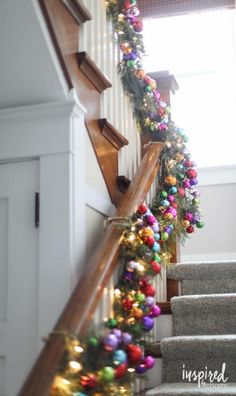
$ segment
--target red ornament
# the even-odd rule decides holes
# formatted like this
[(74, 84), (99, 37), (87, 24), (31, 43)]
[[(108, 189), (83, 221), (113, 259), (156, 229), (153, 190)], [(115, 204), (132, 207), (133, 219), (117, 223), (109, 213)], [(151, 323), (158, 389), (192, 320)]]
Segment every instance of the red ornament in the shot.
[(133, 24), (132, 25), (135, 32), (140, 33), (143, 29), (143, 24), (142, 20), (137, 20), (139, 19), (135, 20)]
[(147, 286), (144, 286), (142, 290), (145, 295), (148, 296), (152, 296), (152, 298), (155, 294), (155, 290), (153, 286), (149, 284), (145, 285)]
[(152, 247), (154, 245), (155, 241), (154, 237), (153, 236), (149, 236), (149, 237), (144, 238), (144, 242), (147, 246)]
[(145, 214), (146, 213), (148, 209), (146, 205), (144, 204), (143, 204), (139, 206), (137, 212), (139, 214)]
[(95, 388), (98, 384), (98, 381), (96, 377), (93, 373), (89, 373), (86, 375), (81, 376), (80, 381), (81, 385), (86, 389), (91, 389)]
[(187, 170), (186, 175), (187, 173), (188, 178), (193, 179), (191, 178), (196, 178), (197, 176), (197, 171), (196, 170), (191, 168), (192, 169)]
[(151, 265), (152, 269), (155, 273), (159, 273), (161, 270), (161, 266), (158, 262), (154, 261), (151, 261)]
[(181, 188), (178, 189), (178, 192), (181, 197), (184, 197), (185, 195), (185, 189), (181, 187)]
[(124, 3), (124, 9), (128, 10), (128, 9), (132, 8), (132, 5), (129, 0), (126, 0)]
[(193, 162), (191, 161), (185, 161), (184, 165), (189, 168), (191, 168), (193, 166)]
[(124, 299), (122, 302), (122, 306), (125, 311), (127, 311), (131, 310), (131, 309), (133, 305), (133, 300), (126, 298), (128, 299)]
[(192, 227), (190, 224), (190, 226), (186, 228), (187, 233), (193, 233), (194, 231), (193, 225)]
[(122, 378), (126, 373), (127, 369), (127, 364), (125, 363), (123, 363), (119, 365), (115, 370), (115, 378), (118, 379)]
[(149, 76), (145, 76), (144, 79), (144, 81), (147, 85), (151, 83), (152, 80)]
[(176, 202), (173, 202), (171, 205), (172, 208), (177, 209), (178, 206)]
[(140, 362), (142, 358), (143, 352), (141, 348), (138, 345), (130, 344), (127, 347), (127, 351), (128, 359), (131, 364), (136, 364)]
[(161, 107), (157, 110), (157, 114), (161, 117), (163, 117), (165, 113), (165, 110)]

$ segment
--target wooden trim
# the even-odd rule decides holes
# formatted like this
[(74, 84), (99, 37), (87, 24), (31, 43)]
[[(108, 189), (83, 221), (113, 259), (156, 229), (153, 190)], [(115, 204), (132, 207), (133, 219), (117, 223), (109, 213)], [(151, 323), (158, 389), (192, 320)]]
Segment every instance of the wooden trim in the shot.
[(54, 30), (48, 13), (45, 5), (45, 1), (43, 0), (38, 0), (40, 8), (46, 23), (52, 42), (53, 45), (57, 56), (66, 81), (68, 86), (68, 90), (70, 90), (73, 88), (73, 84), (69, 73), (63, 56)]
[(147, 345), (146, 349), (146, 353), (147, 355), (150, 354), (154, 357), (157, 358), (162, 358), (161, 349), (161, 343), (159, 342), (155, 342), (155, 343)]
[[(50, 391), (52, 381), (64, 352), (64, 338), (55, 333), (64, 332), (81, 336), (86, 332), (91, 321), (102, 294), (103, 290), (117, 265), (123, 230), (118, 228), (114, 225), (110, 224), (104, 233), (103, 238), (94, 253), (89, 262), (76, 287), (62, 313), (49, 339), (38, 358), (31, 372), (21, 390), (18, 396), (48, 396)], [(162, 147), (162, 144), (152, 144), (148, 149), (133, 179), (116, 212), (116, 216), (130, 216), (144, 200), (156, 176), (159, 166), (159, 158)]]
[(112, 85), (108, 78), (103, 75), (103, 74), (92, 59), (89, 56), (86, 52), (79, 52), (78, 51), (77, 56), (79, 67), (80, 69), (83, 73), (90, 81), (92, 83), (99, 93), (103, 92), (106, 89), (111, 87)]
[(62, 0), (63, 3), (68, 10), (71, 14), (76, 22), (80, 25), (92, 19), (92, 17), (90, 13), (81, 0)]
[(161, 314), (164, 315), (168, 315), (172, 314), (171, 306), (170, 301), (166, 301), (168, 302), (159, 302), (155, 303), (161, 308)]
[(99, 127), (100, 125), (102, 135), (118, 150), (119, 150), (124, 146), (130, 143), (128, 141), (121, 133), (120, 135), (119, 131), (105, 118), (101, 118), (103, 119), (99, 119), (98, 121)]

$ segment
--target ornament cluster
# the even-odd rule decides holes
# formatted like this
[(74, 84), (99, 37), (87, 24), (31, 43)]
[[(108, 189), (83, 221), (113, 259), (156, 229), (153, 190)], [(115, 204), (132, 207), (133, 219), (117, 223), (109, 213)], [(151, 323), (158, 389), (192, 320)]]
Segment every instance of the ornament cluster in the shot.
[(51, 391), (51, 396), (85, 396), (92, 395), (96, 396), (121, 395), (132, 395), (131, 384), (134, 378), (143, 374), (155, 366), (155, 358), (146, 352), (146, 334), (152, 330), (155, 318), (161, 314), (160, 308), (155, 301), (155, 289), (153, 285), (153, 278), (160, 273), (162, 260), (159, 242), (159, 224), (156, 218), (144, 203), (142, 204), (132, 218), (131, 224), (124, 231), (121, 248), (124, 264), (123, 270), (114, 292), (113, 316), (106, 321), (105, 327), (99, 336), (94, 335), (89, 337), (81, 343), (75, 338), (67, 336), (66, 341), (65, 358), (55, 378)]
[[(166, 139), (161, 156), (161, 163), (158, 178), (158, 185), (153, 204), (153, 210), (160, 222), (161, 234), (160, 243), (174, 240), (178, 236), (183, 242), (188, 234), (192, 234), (197, 228), (201, 228), (205, 225), (201, 219), (201, 212), (199, 207), (200, 203), (199, 192), (195, 189), (198, 183), (196, 165), (191, 159), (190, 154), (186, 146), (187, 138), (183, 131), (175, 126), (172, 121), (166, 134)], [(165, 249), (168, 250), (168, 243), (166, 243)]]
[(139, 15), (139, 11), (136, 0), (131, 0), (119, 1), (109, 0), (107, 3), (107, 11), (109, 16), (112, 20), (120, 50), (122, 54), (122, 60), (119, 66), (124, 89), (130, 97), (133, 104), (135, 115), (142, 133), (153, 132), (163, 132), (167, 130), (170, 117), (170, 107), (165, 104), (161, 99), (160, 91), (158, 91), (156, 81), (146, 74), (143, 68), (143, 63), (142, 59), (144, 52), (143, 40), (142, 36), (143, 24), (142, 20)]

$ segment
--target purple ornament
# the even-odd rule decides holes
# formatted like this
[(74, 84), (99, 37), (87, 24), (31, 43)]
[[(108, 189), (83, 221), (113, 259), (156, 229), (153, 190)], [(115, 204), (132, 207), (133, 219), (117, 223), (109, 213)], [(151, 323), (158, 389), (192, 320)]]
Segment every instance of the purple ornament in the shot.
[(154, 324), (154, 320), (150, 317), (149, 316), (145, 316), (142, 318), (142, 322), (143, 328), (145, 331), (149, 331), (153, 328)]
[(125, 345), (127, 345), (131, 343), (132, 341), (132, 335), (126, 332), (125, 331), (122, 335), (122, 340)]
[(134, 272), (126, 271), (124, 271), (123, 275), (123, 279), (127, 281), (132, 281), (134, 276)]
[(103, 344), (104, 342), (105, 349), (114, 351), (117, 347), (119, 342), (118, 341), (117, 337), (114, 334), (111, 334), (107, 335), (103, 340)]
[(137, 369), (135, 369), (137, 374), (142, 374), (146, 372), (147, 368), (145, 364), (143, 363), (142, 363), (135, 368)]
[(146, 219), (148, 224), (152, 226), (155, 222), (156, 224), (156, 220), (155, 216), (152, 215), (148, 215)]
[(177, 210), (175, 208), (171, 207), (170, 207), (165, 210), (165, 214), (170, 214), (168, 213), (172, 214), (172, 215), (175, 219), (177, 215)]
[(164, 228), (164, 231), (168, 233), (169, 234), (170, 234), (172, 230), (171, 231), (171, 227), (167, 226)]
[(191, 185), (189, 180), (188, 179), (183, 182), (183, 187), (187, 189), (191, 188)]
[(200, 192), (198, 191), (193, 191), (192, 194), (194, 197), (199, 197), (200, 196)]
[(156, 221), (151, 227), (155, 234), (156, 233), (159, 231), (159, 225)]
[(191, 180), (190, 178), (190, 182), (191, 186), (197, 185), (198, 183), (198, 179), (196, 178), (192, 178)]
[(122, 338), (122, 333), (120, 329), (113, 329), (112, 331), (112, 335), (113, 333), (116, 337), (119, 343), (121, 342)]
[(193, 214), (193, 220), (195, 221), (199, 221), (200, 219), (200, 215), (196, 213), (197, 214)]
[(154, 90), (153, 92), (154, 96), (157, 101), (160, 99), (160, 92), (158, 90)]
[(154, 304), (154, 298), (150, 296), (149, 295), (146, 299), (147, 306), (148, 305), (150, 306)]
[(154, 305), (150, 307), (152, 308), (151, 309), (149, 314), (151, 318), (159, 316), (161, 314), (161, 310), (159, 306), (155, 305)]
[(147, 369), (150, 369), (154, 367), (155, 363), (155, 360), (152, 356), (148, 355), (150, 356), (146, 356), (144, 359), (144, 363)]

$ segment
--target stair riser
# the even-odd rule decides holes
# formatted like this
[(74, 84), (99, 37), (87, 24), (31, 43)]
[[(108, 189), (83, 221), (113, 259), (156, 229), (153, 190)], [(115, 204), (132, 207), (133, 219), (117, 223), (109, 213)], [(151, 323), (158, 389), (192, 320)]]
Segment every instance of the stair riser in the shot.
[(224, 279), (222, 280), (218, 279), (213, 281), (209, 279), (203, 280), (198, 280), (195, 279), (191, 280), (184, 280), (180, 282), (181, 286), (181, 294), (185, 295), (208, 294), (214, 294), (235, 293), (236, 291), (236, 279)]
[(189, 382), (188, 379), (183, 379), (183, 366), (187, 372), (191, 371), (195, 371), (200, 372), (205, 370), (206, 366), (209, 374), (209, 369), (213, 372), (217, 370), (220, 374), (222, 371), (222, 365), (224, 361), (226, 363), (225, 380), (228, 376), (228, 382), (236, 382), (236, 359), (230, 359), (225, 356), (214, 358), (203, 358), (192, 360), (170, 360), (166, 361), (163, 358), (163, 382), (170, 382), (168, 383), (177, 382), (185, 382), (185, 383)]
[(181, 315), (173, 313), (173, 330), (175, 336), (190, 335), (205, 335), (209, 334), (214, 335), (219, 335), (236, 334), (236, 313), (229, 314), (226, 310), (226, 313), (214, 312), (211, 313), (207, 312), (201, 312), (200, 307), (198, 309), (194, 308), (191, 315), (183, 311)]

